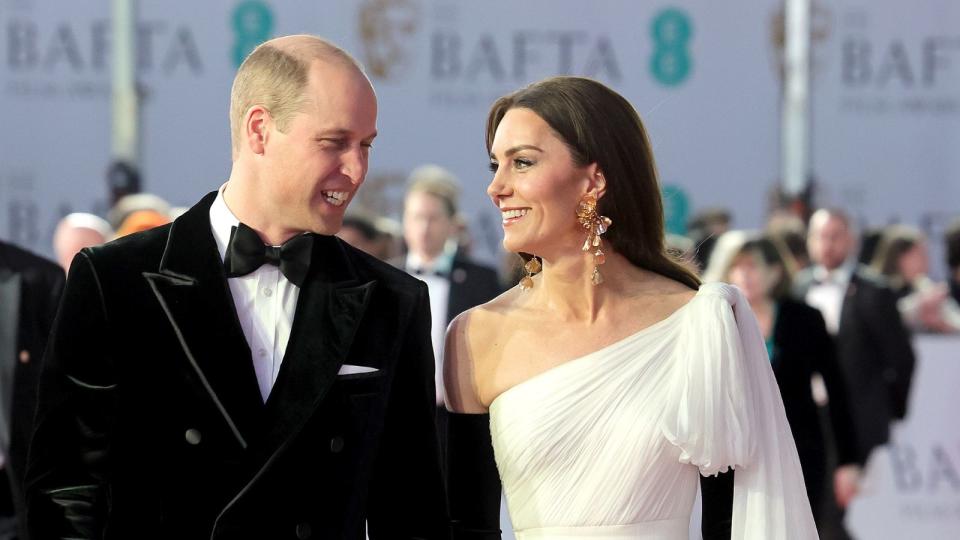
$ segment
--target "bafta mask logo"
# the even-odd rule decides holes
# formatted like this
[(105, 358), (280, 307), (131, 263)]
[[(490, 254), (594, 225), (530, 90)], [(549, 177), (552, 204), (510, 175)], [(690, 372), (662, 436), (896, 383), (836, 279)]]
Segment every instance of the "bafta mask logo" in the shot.
[(402, 76), (410, 67), (412, 62), (411, 57), (412, 40), (420, 23), (420, 11), (416, 0), (367, 0), (360, 6), (359, 23), (366, 68), (373, 77), (381, 79), (394, 79)]

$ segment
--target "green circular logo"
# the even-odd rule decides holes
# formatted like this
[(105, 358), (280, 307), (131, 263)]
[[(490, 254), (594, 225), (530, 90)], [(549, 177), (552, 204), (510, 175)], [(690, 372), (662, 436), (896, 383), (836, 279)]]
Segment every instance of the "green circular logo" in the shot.
[(662, 189), (662, 197), (664, 209), (665, 226), (666, 232), (679, 235), (685, 235), (687, 232), (687, 224), (689, 216), (689, 199), (685, 191), (680, 187), (673, 185), (665, 185)]
[(650, 31), (654, 45), (653, 52), (650, 62), (650, 70), (657, 81), (666, 86), (677, 86), (687, 79), (691, 71), (692, 63), (688, 49), (689, 42), (693, 34), (691, 18), (683, 11), (676, 8), (668, 8), (661, 11), (653, 18)]
[(235, 67), (239, 67), (250, 52), (260, 44), (272, 37), (273, 27), (273, 14), (271, 9), (266, 3), (259, 0), (248, 0), (239, 3), (233, 10), (232, 18), (235, 40), (232, 50), (232, 55)]

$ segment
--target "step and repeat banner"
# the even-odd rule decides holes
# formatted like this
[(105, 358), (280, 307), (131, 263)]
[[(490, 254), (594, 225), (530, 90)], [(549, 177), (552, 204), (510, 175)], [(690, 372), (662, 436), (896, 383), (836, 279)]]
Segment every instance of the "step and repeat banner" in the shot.
[[(379, 136), (371, 159), (371, 172), (357, 202), (375, 212), (397, 216), (402, 187), (410, 170), (426, 162), (450, 168), (462, 182), (463, 206), (480, 257), (493, 259), (500, 247), (500, 218), (484, 193), (490, 178), (482, 135), (488, 108), (497, 97), (541, 78), (557, 74), (589, 75), (610, 85), (630, 99), (647, 123), (666, 190), (672, 228), (680, 231), (689, 212), (709, 205), (732, 208), (740, 225), (755, 226), (762, 222), (767, 193), (778, 177), (779, 66), (776, 61), (781, 39), (775, 28), (781, 14), (776, 0), (720, 6), (707, 0), (664, 2), (557, 2), (548, 0), (467, 2), (434, 0), (266, 1), (213, 0), (202, 2), (146, 0), (139, 2), (138, 71), (142, 94), (142, 189), (163, 196), (176, 205), (188, 205), (219, 185), (229, 174), (228, 95), (235, 68), (250, 49), (270, 36), (301, 32), (321, 34), (350, 50), (367, 68), (380, 98)], [(60, 1), (2, 0), (0, 4), (0, 109), (8, 127), (0, 135), (0, 236), (47, 253), (55, 221), (68, 211), (104, 212), (109, 188), (105, 173), (110, 163), (110, 88), (111, 34), (108, 2), (97, 0)]]
[[(479, 258), (493, 260), (500, 251), (499, 215), (484, 194), (489, 179), (483, 134), (488, 107), (499, 96), (551, 74), (573, 74), (597, 78), (623, 93), (637, 108), (649, 129), (663, 184), (670, 228), (680, 232), (689, 213), (712, 205), (730, 208), (737, 227), (761, 227), (779, 172), (779, 117), (783, 10), (780, 0), (722, 3), (707, 0), (567, 2), (546, 0), (465, 2), (450, 0), (267, 1), (263, 0), (139, 1), (137, 66), (142, 102), (142, 187), (178, 205), (189, 205), (227, 179), (230, 168), (228, 105), (230, 85), (237, 66), (252, 48), (271, 36), (294, 33), (322, 34), (349, 50), (366, 66), (380, 99), (379, 132), (367, 181), (354, 204), (396, 218), (407, 173), (420, 164), (437, 163), (455, 172), (462, 185), (462, 204)], [(950, 0), (883, 2), (839, 0), (813, 3), (812, 169), (821, 203), (848, 207), (863, 223), (878, 225), (897, 220), (917, 224), (936, 234), (958, 209), (960, 186), (960, 5)], [(109, 193), (111, 32), (108, 1), (0, 0), (0, 191), (0, 238), (49, 254), (53, 228), (60, 217), (71, 211), (105, 212)], [(850, 512), (851, 525), (866, 538), (900, 538), (912, 531), (930, 531), (924, 538), (948, 538), (960, 530), (960, 444), (949, 409), (938, 410), (931, 397), (899, 432), (895, 444), (872, 463), (873, 486)], [(939, 376), (956, 353), (929, 345), (939, 363), (922, 361), (915, 401), (938, 395), (947, 404), (958, 380)]]
[(897, 220), (922, 227), (934, 240), (931, 244), (932, 270), (941, 277), (944, 266), (940, 236), (950, 220), (960, 215), (960, 24), (960, 3), (950, 0), (924, 0), (909, 2), (846, 0), (814, 3), (813, 29), (812, 130), (812, 170), (823, 202), (847, 208), (865, 224), (877, 227)]

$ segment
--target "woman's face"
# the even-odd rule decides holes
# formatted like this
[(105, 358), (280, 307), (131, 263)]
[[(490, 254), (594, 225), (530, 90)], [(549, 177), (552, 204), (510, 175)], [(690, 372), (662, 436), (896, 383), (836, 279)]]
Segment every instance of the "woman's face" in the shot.
[(751, 303), (767, 299), (774, 284), (778, 278), (777, 272), (778, 268), (765, 265), (760, 261), (758, 256), (751, 253), (741, 253), (735, 259), (730, 268), (727, 279), (730, 283), (740, 288), (747, 300)]
[(494, 175), (487, 192), (501, 213), (504, 236), (503, 245), (507, 251), (531, 253), (549, 258), (572, 249), (579, 250), (583, 241), (584, 233), (576, 218), (575, 210), (580, 199), (593, 188), (595, 197), (602, 186), (596, 178), (596, 165), (577, 166), (565, 144), (541, 117), (529, 109), (517, 108), (508, 111), (498, 125), (491, 148), (491, 169)]
[(912, 247), (901, 255), (898, 261), (898, 269), (901, 277), (908, 283), (912, 282), (916, 279), (929, 273), (929, 261), (925, 242), (920, 241), (915, 243)]

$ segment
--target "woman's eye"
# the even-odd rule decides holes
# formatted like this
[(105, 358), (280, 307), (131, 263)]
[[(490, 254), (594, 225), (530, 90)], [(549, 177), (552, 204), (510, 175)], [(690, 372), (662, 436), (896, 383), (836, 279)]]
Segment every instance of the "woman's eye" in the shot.
[(489, 164), (489, 170), (494, 173), (496, 173), (499, 167), (498, 163), (492, 160)]
[(514, 164), (515, 168), (519, 169), (523, 169), (532, 166), (533, 162), (527, 159), (521, 158), (514, 159)]

